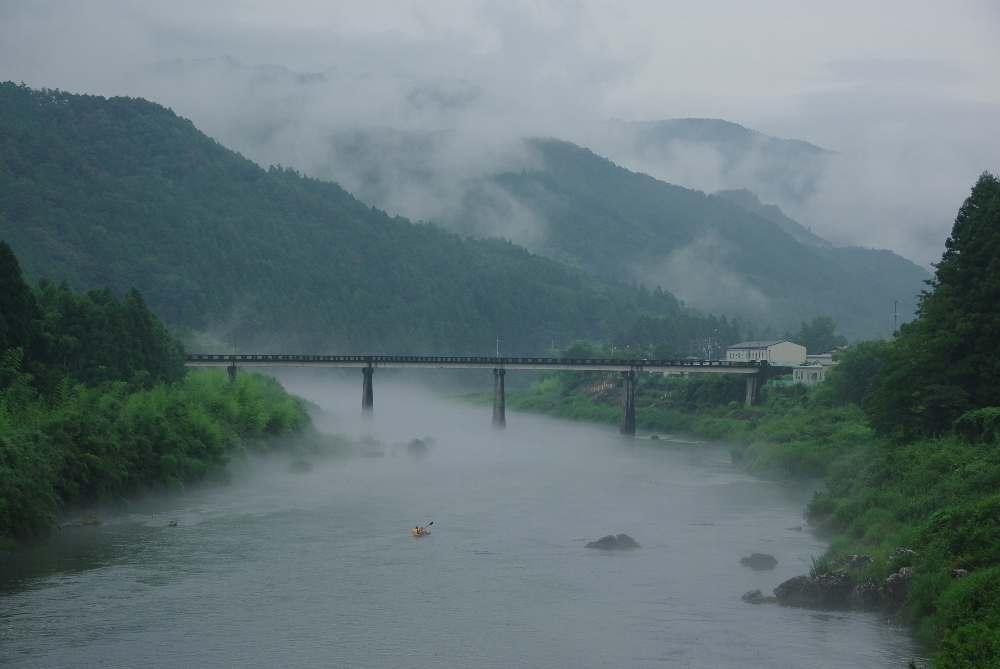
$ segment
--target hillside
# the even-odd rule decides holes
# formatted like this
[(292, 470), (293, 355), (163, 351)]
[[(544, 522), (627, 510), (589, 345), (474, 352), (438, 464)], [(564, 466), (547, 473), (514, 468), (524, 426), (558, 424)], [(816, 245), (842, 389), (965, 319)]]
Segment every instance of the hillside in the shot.
[(35, 90), (8, 82), (0, 85), (0, 236), (16, 251), (29, 282), (45, 275), (78, 291), (107, 285), (118, 296), (137, 286), (152, 309), (168, 324), (210, 331), (244, 349), (264, 346), (292, 351), (349, 351), (482, 353), (493, 350), (498, 338), (505, 353), (538, 352), (580, 337), (602, 337), (629, 325), (638, 314), (633, 289), (600, 281), (504, 241), (470, 241), (431, 226), (416, 225), (362, 204), (336, 184), (309, 179), (281, 166), (265, 170), (212, 140), (168, 109), (141, 99), (97, 97)]
[(771, 219), (743, 208), (729, 199), (675, 186), (620, 167), (586, 149), (558, 140), (531, 140), (545, 166), (535, 170), (500, 174), (468, 191), (458, 223), (474, 220), (499, 202), (510, 209), (507, 197), (538, 217), (537, 251), (612, 278), (659, 284), (698, 309), (748, 318), (762, 326), (794, 330), (803, 319), (830, 314), (846, 336), (864, 338), (891, 333), (893, 300), (900, 297), (903, 320), (910, 317), (927, 272), (915, 264), (888, 251), (823, 248), (800, 242)]
[(756, 194), (744, 188), (737, 190), (721, 190), (714, 193), (714, 195), (728, 199), (736, 203), (748, 211), (762, 216), (777, 224), (780, 228), (800, 242), (816, 246), (830, 248), (834, 247), (831, 243), (815, 234), (809, 229), (789, 217), (776, 205), (767, 205), (762, 203)]
[(692, 188), (733, 189), (748, 188), (769, 202), (801, 203), (814, 193), (835, 153), (801, 140), (779, 138), (721, 119), (686, 118), (655, 121), (634, 122), (612, 121), (606, 124), (604, 132), (585, 144), (595, 152), (631, 169), (652, 175), (661, 180)]

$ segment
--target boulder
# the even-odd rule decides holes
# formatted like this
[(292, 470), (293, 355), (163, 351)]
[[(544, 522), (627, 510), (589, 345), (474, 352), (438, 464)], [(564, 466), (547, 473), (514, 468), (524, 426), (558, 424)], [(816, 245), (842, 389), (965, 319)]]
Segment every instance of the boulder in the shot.
[(862, 554), (853, 554), (833, 560), (830, 564), (831, 568), (836, 569), (859, 570), (869, 565), (873, 560), (872, 555)]
[(631, 549), (641, 547), (634, 539), (625, 534), (619, 534), (617, 535), (608, 535), (596, 541), (587, 543), (585, 547), (610, 550), (617, 549)]
[(761, 591), (758, 589), (747, 592), (743, 595), (741, 599), (749, 603), (755, 604), (772, 603), (776, 603), (777, 599), (772, 596), (764, 596)]
[(806, 575), (797, 576), (784, 582), (774, 589), (774, 595), (779, 603), (797, 606), (839, 606), (849, 603), (854, 584), (852, 579), (846, 570), (838, 569), (831, 572), (813, 578)]
[(754, 553), (747, 557), (740, 558), (740, 563), (755, 570), (773, 570), (778, 563), (775, 557), (768, 554)]
[(851, 593), (850, 601), (853, 606), (861, 608), (867, 608), (875, 606), (880, 602), (879, 586), (873, 579), (869, 579), (854, 587)]
[(905, 602), (908, 596), (911, 580), (916, 571), (911, 567), (904, 567), (897, 572), (889, 576), (882, 585), (879, 592), (883, 601), (894, 604), (901, 604)]
[(949, 574), (952, 579), (958, 579), (966, 577), (969, 573), (967, 570), (959, 568), (960, 569), (954, 569), (950, 570)]

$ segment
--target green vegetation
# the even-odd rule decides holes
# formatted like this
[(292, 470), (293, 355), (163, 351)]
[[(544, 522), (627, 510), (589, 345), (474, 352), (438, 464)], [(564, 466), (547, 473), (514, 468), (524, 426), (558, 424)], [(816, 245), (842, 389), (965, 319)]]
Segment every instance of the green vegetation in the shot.
[(539, 244), (542, 253), (608, 277), (630, 277), (637, 271), (658, 275), (670, 259), (678, 262), (685, 281), (702, 285), (706, 300), (725, 305), (729, 315), (769, 322), (780, 330), (794, 328), (804, 316), (830, 314), (851, 338), (869, 338), (879, 331), (888, 335), (891, 323), (884, 315), (897, 296), (909, 310), (928, 275), (925, 270), (892, 252), (858, 248), (822, 248), (798, 241), (770, 217), (749, 211), (732, 200), (664, 183), (644, 174), (634, 173), (571, 143), (554, 140), (535, 140), (530, 143), (544, 163), (543, 169), (498, 175), (466, 197), (467, 219), (491, 205), (498, 187), (546, 221), (546, 238)]
[[(578, 337), (604, 337), (632, 321), (642, 311), (636, 304), (638, 288), (595, 279), (502, 240), (466, 240), (430, 225), (417, 225), (366, 206), (335, 184), (311, 179), (279, 166), (265, 170), (212, 140), (169, 110), (141, 99), (97, 97), (35, 90), (9, 83), (0, 84), (0, 237), (14, 247), (31, 282), (46, 275), (78, 292), (105, 285), (118, 297), (136, 285), (152, 309), (169, 325), (209, 332), (243, 350), (277, 341), (289, 352), (327, 351), (476, 354), (492, 351), (498, 338), (508, 354), (536, 353)], [(677, 301), (661, 292), (661, 301), (643, 306), (652, 312)]]
[[(823, 573), (837, 557), (866, 552), (875, 558), (858, 576), (879, 583), (904, 567), (913, 567), (908, 596), (897, 615), (916, 624), (921, 635), (938, 645), (935, 667), (997, 667), (1000, 633), (1000, 403), (995, 384), (1000, 357), (997, 340), (1000, 329), (1000, 263), (1000, 179), (984, 173), (960, 211), (930, 291), (922, 295), (918, 319), (903, 328), (892, 341), (872, 340), (840, 352), (824, 383), (811, 388), (771, 381), (764, 389), (760, 406), (742, 406), (743, 383), (739, 377), (641, 378), (636, 390), (637, 425), (650, 431), (684, 433), (731, 442), (734, 460), (753, 472), (773, 476), (826, 476), (828, 487), (809, 504), (806, 516), (832, 540), (827, 554), (813, 561), (813, 573)], [(508, 393), (508, 407), (576, 418), (616, 422), (620, 416), (614, 380), (566, 374), (548, 376), (525, 391)], [(832, 334), (829, 324), (812, 322), (813, 332)], [(893, 555), (900, 546), (914, 551)]]
[[(182, 351), (148, 309), (137, 291), (130, 291), (122, 302), (105, 290), (79, 295), (43, 280), (34, 291), (26, 285), (10, 246), (0, 241), (0, 500), (0, 543), (30, 536), (54, 527), (56, 514), (63, 507), (118, 500), (149, 489), (181, 490), (186, 484), (227, 479), (226, 462), (246, 450), (263, 451), (287, 443), (287, 437), (297, 434), (296, 448), (322, 447), (322, 439), (310, 429), (310, 421), (301, 400), (288, 395), (274, 379), (254, 374), (240, 374), (232, 384), (222, 369), (183, 375)], [(92, 524), (86, 516), (75, 524)]]

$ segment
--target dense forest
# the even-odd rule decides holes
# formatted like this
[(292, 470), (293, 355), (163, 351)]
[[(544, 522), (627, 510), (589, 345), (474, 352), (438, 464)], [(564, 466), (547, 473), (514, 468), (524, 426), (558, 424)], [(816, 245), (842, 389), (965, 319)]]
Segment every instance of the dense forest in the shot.
[(226, 479), (229, 458), (248, 449), (260, 451), (288, 443), (282, 439), (296, 433), (298, 447), (319, 448), (325, 442), (313, 431), (302, 401), (287, 394), (276, 380), (255, 374), (240, 374), (232, 384), (223, 370), (184, 374), (183, 350), (146, 306), (139, 292), (131, 289), (121, 301), (105, 289), (78, 294), (44, 280), (33, 290), (25, 281), (10, 246), (0, 240), (0, 547), (53, 528), (57, 512), (68, 506), (119, 500), (150, 489), (181, 489), (186, 484)]
[[(919, 635), (936, 647), (934, 667), (996, 667), (1000, 651), (1000, 397), (996, 382), (1000, 360), (1000, 179), (984, 172), (960, 210), (929, 290), (922, 292), (916, 319), (891, 340), (868, 340), (839, 353), (824, 382), (809, 388), (778, 379), (764, 386), (761, 406), (744, 407), (742, 378), (707, 375), (687, 379), (644, 376), (636, 389), (636, 424), (649, 431), (687, 434), (732, 442), (733, 459), (754, 473), (772, 476), (826, 477), (827, 488), (808, 505), (807, 518), (831, 543), (826, 555), (816, 561), (810, 574), (814, 580), (833, 573), (835, 560), (867, 554), (872, 560), (848, 561), (851, 601), (835, 601), (834, 605), (883, 606), (892, 616), (915, 623)], [(550, 375), (527, 390), (508, 393), (508, 407), (580, 419), (617, 423), (620, 414), (616, 396), (594, 392), (585, 375)], [(827, 318), (801, 324), (799, 339), (836, 337)]]
[(136, 285), (154, 312), (170, 325), (214, 332), (219, 339), (237, 340), (242, 348), (266, 346), (291, 352), (480, 353), (493, 350), (498, 338), (507, 354), (537, 353), (579, 337), (605, 337), (628, 325), (642, 312), (664, 316), (680, 309), (675, 297), (661, 290), (641, 295), (639, 287), (598, 279), (499, 239), (470, 240), (428, 225), (419, 225), (365, 206), (335, 184), (318, 181), (279, 166), (265, 170), (213, 141), (170, 110), (141, 99), (107, 98), (34, 90), (8, 83), (0, 85), (0, 237), (11, 244), (31, 281), (45, 275), (78, 291), (107, 286), (119, 297)]
[[(925, 270), (888, 250), (818, 247), (819, 239), (774, 208), (751, 207), (752, 212), (726, 197), (686, 189), (622, 168), (582, 147), (563, 141), (538, 139), (528, 144), (540, 157), (538, 169), (497, 175), (469, 191), (457, 227), (495, 205), (497, 188), (546, 221), (544, 239), (538, 243), (537, 251), (604, 276), (621, 278), (668, 275), (676, 284), (660, 283), (683, 296), (682, 289), (700, 296), (699, 308), (755, 320), (759, 327), (770, 325), (781, 331), (794, 328), (803, 318), (831, 315), (850, 339), (869, 338), (878, 333), (891, 334), (893, 299), (900, 298), (907, 318), (928, 275)], [(782, 227), (796, 226), (805, 244)]]

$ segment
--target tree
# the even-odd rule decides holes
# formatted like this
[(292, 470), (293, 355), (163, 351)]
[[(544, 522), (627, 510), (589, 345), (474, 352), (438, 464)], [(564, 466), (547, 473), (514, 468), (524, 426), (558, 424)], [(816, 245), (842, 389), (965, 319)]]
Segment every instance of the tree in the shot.
[(865, 403), (872, 425), (878, 433), (904, 438), (941, 433), (950, 429), (954, 420), (967, 411), (990, 406), (1000, 406), (1000, 307), (1000, 201), (1000, 179), (984, 171), (961, 207), (934, 278), (928, 282), (932, 289), (921, 292), (916, 319), (900, 327), (900, 333), (886, 349), (886, 366), (878, 377), (879, 387)]
[(810, 323), (803, 321), (798, 332), (789, 338), (795, 342), (806, 347), (808, 355), (822, 353), (847, 344), (846, 338), (842, 335), (835, 335), (836, 324), (830, 316), (814, 317)]
[(837, 354), (835, 358), (838, 364), (828, 369), (826, 379), (815, 391), (817, 400), (836, 406), (852, 403), (861, 406), (864, 400), (875, 391), (877, 378), (885, 363), (885, 350), (888, 344), (883, 338), (863, 342)]
[(38, 309), (31, 289), (24, 279), (17, 259), (10, 246), (4, 241), (0, 241), (0, 355), (9, 348), (27, 348), (31, 341), (38, 317)]

